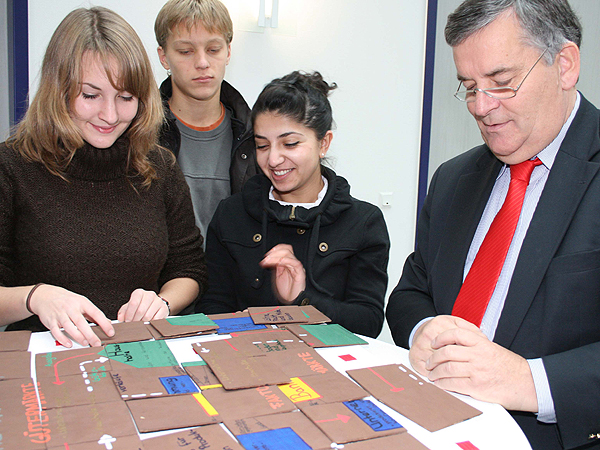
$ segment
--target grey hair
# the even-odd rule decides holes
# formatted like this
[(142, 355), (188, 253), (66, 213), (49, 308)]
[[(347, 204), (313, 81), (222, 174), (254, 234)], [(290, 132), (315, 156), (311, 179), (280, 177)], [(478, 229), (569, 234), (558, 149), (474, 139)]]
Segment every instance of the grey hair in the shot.
[(489, 24), (505, 12), (510, 11), (515, 15), (523, 30), (525, 38), (528, 44), (542, 51), (549, 49), (544, 58), (547, 64), (551, 64), (566, 42), (573, 42), (580, 48), (582, 37), (582, 27), (578, 18), (572, 9), (567, 0), (465, 0), (455, 11), (449, 15), (445, 29), (446, 42), (452, 47), (456, 47), (469, 37)]

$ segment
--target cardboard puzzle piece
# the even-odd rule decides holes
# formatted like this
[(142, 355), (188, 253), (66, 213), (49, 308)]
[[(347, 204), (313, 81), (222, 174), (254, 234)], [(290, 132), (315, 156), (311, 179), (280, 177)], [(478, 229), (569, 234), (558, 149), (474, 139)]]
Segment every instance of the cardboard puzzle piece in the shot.
[(306, 342), (306, 344), (312, 347), (326, 347), (335, 346), (358, 345), (368, 344), (366, 341), (347, 330), (339, 324), (311, 324), (307, 325), (295, 324), (289, 324), (284, 327)]
[(94, 373), (107, 371), (111, 369), (111, 365), (110, 361), (107, 357), (103, 347), (92, 347), (54, 352), (42, 353), (36, 355), (36, 373), (38, 378), (54, 378), (59, 381), (62, 376), (80, 374), (84, 371), (88, 373)]
[(165, 367), (178, 365), (178, 361), (164, 341), (143, 341), (117, 344), (110, 344), (105, 347), (105, 355), (109, 358), (110, 362), (111, 370), (123, 370), (135, 368)]
[(279, 390), (294, 403), (308, 402), (313, 404), (318, 403), (335, 403), (344, 401), (361, 399), (369, 395), (365, 390), (339, 372), (330, 372), (325, 374), (309, 375), (309, 376), (293, 378), (291, 383), (278, 386)]
[(0, 332), (0, 352), (15, 351), (28, 351), (29, 343), (32, 332), (23, 330), (21, 331), (8, 331)]
[(202, 390), (218, 387), (222, 387), (222, 385), (216, 376), (208, 366), (205, 361), (200, 361), (198, 362), (194, 362), (182, 363), (183, 368), (194, 381), (197, 386)]
[(250, 317), (247, 311), (239, 311), (241, 312), (209, 315), (208, 317), (216, 323), (219, 327), (217, 331), (218, 334), (227, 334), (255, 330), (266, 329), (266, 325), (257, 325)]
[(264, 386), (256, 388), (230, 391), (221, 388), (216, 388), (207, 390), (202, 393), (207, 402), (217, 411), (221, 420), (236, 419), (288, 412), (292, 411), (296, 408), (292, 402), (282, 394), (276, 386)]
[(101, 372), (84, 372), (74, 375), (65, 375), (58, 378), (37, 378), (39, 386), (45, 397), (45, 402), (42, 409), (49, 409), (53, 408), (106, 402), (119, 401), (120, 396), (111, 379), (109, 372), (102, 371)]
[(315, 450), (331, 450), (331, 440), (311, 421), (301, 411), (292, 411), (294, 412), (231, 420), (227, 420), (224, 422), (228, 429), (236, 436), (244, 434), (289, 427), (311, 448)]
[(328, 323), (331, 322), (330, 318), (321, 312), (315, 307), (312, 305), (307, 305), (299, 307), (303, 312), (308, 319), (308, 324)]
[(368, 368), (347, 371), (348, 375), (380, 401), (429, 431), (433, 432), (482, 414), (481, 412), (432, 384), (426, 381), (403, 365), (393, 364)]
[(402, 433), (394, 435), (368, 440), (345, 444), (344, 446), (344, 450), (364, 450), (387, 449), (416, 450), (429, 450), (429, 449), (408, 433)]
[(193, 348), (209, 366), (225, 389), (241, 389), (289, 382), (290, 378), (264, 356), (251, 356), (233, 346), (231, 338), (222, 340), (193, 344)]
[(240, 333), (232, 333), (231, 343), (239, 350), (251, 355), (260, 355), (295, 349), (305, 350), (309, 348), (302, 340), (287, 330), (275, 329), (271, 329), (252, 331)]
[(219, 414), (200, 392), (196, 394), (158, 397), (132, 400), (124, 403), (129, 410), (140, 433), (166, 430), (178, 428), (193, 427), (221, 422), (222, 419)]
[(266, 356), (271, 362), (277, 366), (287, 375), (291, 377), (301, 377), (316, 374), (336, 373), (336, 371), (330, 364), (313, 349), (305, 345), (303, 348), (299, 348), (276, 352), (267, 353)]
[(127, 401), (138, 398), (153, 397), (196, 393), (200, 390), (194, 383), (188, 374), (179, 365), (173, 366), (137, 369), (115, 370), (111, 370), (110, 375), (115, 386), (119, 392), (122, 399)]
[(61, 444), (55, 443), (56, 446), (48, 447), (48, 450), (118, 450), (145, 450), (145, 448), (137, 435), (115, 437), (109, 434), (105, 434), (95, 441), (74, 444), (65, 442)]
[(403, 427), (368, 399), (350, 402), (313, 405), (299, 404), (300, 409), (333, 441), (339, 444), (370, 439), (378, 437), (407, 432)]
[(308, 318), (297, 305), (289, 305), (285, 306), (250, 307), (248, 307), (248, 313), (255, 324), (273, 324), (275, 325), (291, 323), (308, 323)]
[(148, 329), (148, 327), (144, 322), (138, 321), (133, 322), (120, 322), (112, 324), (116, 334), (112, 337), (108, 337), (100, 327), (96, 326), (92, 328), (95, 334), (100, 338), (102, 345), (105, 345), (113, 343), (120, 343), (140, 341), (153, 339), (153, 336)]
[(73, 444), (91, 442), (97, 442), (104, 436), (122, 437), (136, 435), (136, 430), (125, 403), (120, 401), (74, 406), (50, 409), (46, 411), (48, 419), (48, 426), (52, 437), (47, 446), (66, 443)]
[[(31, 375), (31, 353), (27, 351), (9, 351), (5, 352), (0, 352), (0, 381), (10, 379), (29, 378)], [(1, 331), (0, 335), (3, 334)]]
[(287, 449), (302, 450), (311, 450), (311, 447), (306, 444), (291, 427), (277, 429), (245, 434), (238, 436), (239, 441), (241, 442), (245, 449), (268, 450), (283, 450)]
[(153, 320), (149, 322), (155, 329), (159, 331), (162, 336), (166, 338), (170, 338), (190, 336), (215, 332), (219, 326), (204, 314), (200, 313), (189, 315), (170, 317), (165, 319)]
[[(0, 382), (0, 448), (26, 450), (46, 450), (46, 444), (51, 438), (51, 431), (48, 426), (48, 418), (46, 412), (39, 409), (36, 387), (31, 379), (13, 379)], [(44, 397), (42, 393), (40, 401), (44, 402)]]
[(233, 450), (244, 450), (242, 446), (237, 442), (218, 424), (207, 425), (178, 432), (167, 435), (144, 440), (144, 444), (145, 450), (179, 450), (183, 448), (187, 450), (222, 449)]

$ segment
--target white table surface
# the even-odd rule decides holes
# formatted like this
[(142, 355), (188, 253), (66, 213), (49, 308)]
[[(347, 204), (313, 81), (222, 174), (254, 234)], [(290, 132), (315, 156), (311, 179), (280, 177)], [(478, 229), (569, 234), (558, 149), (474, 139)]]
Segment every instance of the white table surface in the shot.
[[(431, 450), (461, 450), (457, 443), (469, 441), (479, 450), (531, 450), (529, 443), (520, 428), (504, 408), (499, 405), (476, 400), (464, 395), (452, 394), (482, 412), (481, 415), (433, 433), (426, 430), (375, 399), (369, 398), (404, 427), (408, 432)], [(375, 339), (363, 337), (369, 344), (316, 349), (335, 369), (342, 373), (349, 370), (388, 364), (403, 364), (411, 369), (407, 350)], [(228, 338), (228, 335), (207, 335), (165, 341), (179, 362), (199, 361), (200, 357), (193, 351), (191, 343)], [(43, 333), (33, 333), (30, 341), (29, 350), (32, 354), (32, 375), (35, 379), (34, 354), (67, 350), (57, 344), (48, 331)], [(354, 360), (344, 361), (339, 355), (353, 355)], [(141, 435), (142, 439), (157, 435), (157, 433), (146, 433)], [(75, 343), (73, 348), (83, 348)]]

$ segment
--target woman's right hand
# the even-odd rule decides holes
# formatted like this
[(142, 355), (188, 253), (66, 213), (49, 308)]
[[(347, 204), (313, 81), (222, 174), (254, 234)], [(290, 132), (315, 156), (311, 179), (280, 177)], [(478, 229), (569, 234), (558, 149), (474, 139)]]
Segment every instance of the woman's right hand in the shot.
[(72, 347), (72, 341), (66, 336), (65, 332), (75, 341), (81, 345), (100, 346), (101, 342), (88, 323), (88, 319), (96, 323), (109, 337), (114, 335), (114, 329), (110, 321), (98, 307), (85, 297), (57, 286), (43, 284), (36, 289), (31, 296), (29, 303), (30, 308), (39, 318), (42, 323), (49, 329), (56, 340), (65, 347)]

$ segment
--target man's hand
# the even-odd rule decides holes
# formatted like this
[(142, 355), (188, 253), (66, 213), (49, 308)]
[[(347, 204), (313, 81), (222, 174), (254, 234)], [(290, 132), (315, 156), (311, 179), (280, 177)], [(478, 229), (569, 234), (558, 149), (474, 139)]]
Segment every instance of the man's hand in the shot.
[(426, 368), (429, 372), (429, 378), (440, 388), (468, 395), (477, 399), (500, 404), (509, 410), (538, 412), (537, 396), (529, 365), (525, 359), (497, 344), (490, 341), (483, 334), (464, 329), (453, 329), (440, 334), (432, 342), (433, 353), (426, 363)]

